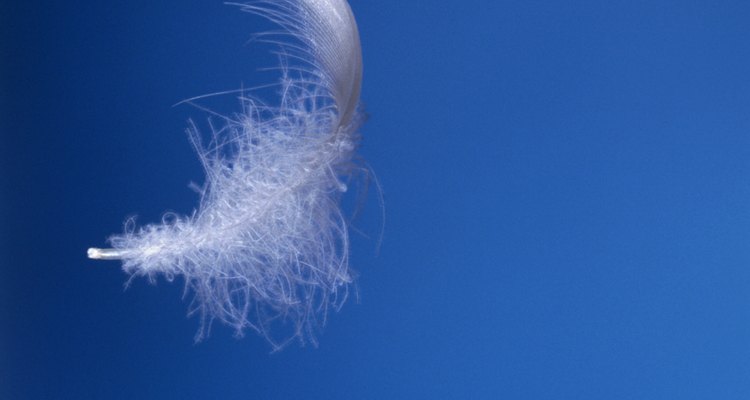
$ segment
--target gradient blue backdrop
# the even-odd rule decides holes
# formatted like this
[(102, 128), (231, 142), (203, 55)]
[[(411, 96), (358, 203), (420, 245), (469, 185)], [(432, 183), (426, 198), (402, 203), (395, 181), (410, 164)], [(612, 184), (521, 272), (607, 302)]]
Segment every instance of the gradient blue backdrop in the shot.
[[(0, 399), (750, 399), (750, 3), (743, 1), (455, 1), (351, 0), (360, 25), (365, 59), (364, 102), (369, 115), (361, 150), (383, 184), (387, 217), (381, 251), (376, 255), (379, 207), (373, 195), (356, 225), (371, 237), (355, 235), (352, 262), (359, 274), (359, 298), (330, 319), (318, 348), (293, 345), (276, 354), (256, 335), (236, 340), (229, 329), (217, 325), (210, 340), (193, 345), (198, 320), (186, 318), (180, 283), (135, 281), (127, 292), (118, 264), (87, 261), (84, 250), (120, 230), (124, 217), (138, 213), (141, 222), (157, 221), (163, 211), (190, 212), (198, 200), (186, 184), (203, 179), (200, 166), (183, 132), (188, 117), (205, 118), (198, 110), (172, 104), (192, 96), (273, 81), (273, 73), (255, 71), (276, 64), (266, 47), (246, 43), (253, 33), (270, 25), (218, 1), (130, 1), (0, 2)], [(230, 98), (219, 111), (230, 112), (238, 105)]]

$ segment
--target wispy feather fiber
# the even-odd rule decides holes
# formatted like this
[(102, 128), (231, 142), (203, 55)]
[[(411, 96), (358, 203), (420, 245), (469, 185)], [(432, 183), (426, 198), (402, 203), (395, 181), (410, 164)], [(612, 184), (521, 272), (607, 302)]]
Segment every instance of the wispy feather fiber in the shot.
[(283, 51), (288, 60), (299, 60), (300, 67), (286, 68), (280, 86), (282, 95), (279, 107), (268, 107), (244, 97), (242, 112), (226, 120), (225, 126), (214, 128), (211, 142), (204, 146), (196, 129), (191, 127), (190, 134), (206, 173), (199, 208), (190, 216), (167, 215), (161, 223), (137, 228), (130, 222), (124, 234), (109, 238), (113, 250), (92, 249), (94, 258), (122, 259), (124, 270), (134, 276), (184, 278), (187, 290), (194, 295), (189, 312), (200, 315), (202, 326), (197, 338), (205, 337), (214, 319), (234, 328), (239, 335), (248, 327), (268, 338), (274, 346), (281, 346), (289, 339), (312, 340), (325, 319), (328, 309), (339, 307), (346, 298), (352, 277), (349, 267), (347, 222), (340, 209), (340, 198), (354, 169), (352, 159), (358, 143), (357, 129), (360, 121), (358, 107), (362, 70), (361, 53), (357, 27), (346, 0), (266, 0), (240, 5), (244, 10), (266, 16), (283, 28), (281, 36), (265, 36), (270, 41), (284, 40)]

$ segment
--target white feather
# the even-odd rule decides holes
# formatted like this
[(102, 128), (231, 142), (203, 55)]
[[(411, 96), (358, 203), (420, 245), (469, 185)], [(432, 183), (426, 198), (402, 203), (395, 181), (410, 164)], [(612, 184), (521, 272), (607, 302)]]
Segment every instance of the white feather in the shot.
[[(359, 121), (358, 106), (362, 73), (361, 51), (357, 27), (350, 8), (345, 0), (264, 0), (240, 6), (247, 11), (262, 14), (278, 24), (297, 39), (302, 46), (286, 45), (286, 56), (305, 61), (298, 74), (285, 73), (282, 83), (281, 105), (272, 109), (245, 99), (243, 113), (213, 132), (213, 140), (208, 147), (202, 146), (196, 128), (189, 129), (206, 174), (199, 207), (191, 216), (166, 215), (161, 223), (135, 229), (132, 220), (126, 224), (126, 232), (108, 239), (114, 249), (89, 249), (89, 257), (100, 259), (122, 259), (124, 271), (135, 276), (165, 276), (168, 280), (181, 275), (195, 296), (189, 311), (201, 315), (202, 327), (196, 338), (204, 337), (215, 319), (233, 327), (239, 335), (247, 328), (254, 329), (278, 347), (287, 342), (276, 339), (314, 340), (317, 329), (323, 324), (328, 308), (342, 305), (352, 278), (348, 263), (348, 226), (339, 208), (339, 201), (353, 167), (351, 159), (358, 142), (356, 131)], [(282, 334), (283, 327), (292, 328)]]

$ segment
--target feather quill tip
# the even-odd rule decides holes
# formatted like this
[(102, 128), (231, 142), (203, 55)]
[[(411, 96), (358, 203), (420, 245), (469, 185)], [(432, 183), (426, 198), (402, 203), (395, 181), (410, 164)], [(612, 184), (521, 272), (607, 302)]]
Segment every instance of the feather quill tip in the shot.
[(89, 259), (104, 260), (118, 260), (123, 259), (124, 255), (122, 250), (113, 249), (109, 248), (105, 249), (97, 248), (89, 248), (87, 251), (87, 255)]

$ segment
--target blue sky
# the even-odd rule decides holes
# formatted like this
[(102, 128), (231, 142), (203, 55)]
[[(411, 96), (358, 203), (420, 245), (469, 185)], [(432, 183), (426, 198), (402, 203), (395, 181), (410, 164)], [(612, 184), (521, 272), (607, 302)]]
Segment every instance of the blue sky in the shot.
[[(418, 399), (422, 398), (601, 399), (744, 399), (750, 397), (750, 101), (750, 6), (746, 2), (672, 1), (473, 1), (453, 2), (351, 1), (361, 29), (365, 68), (363, 99), (368, 114), (361, 151), (382, 184), (386, 216), (381, 249), (376, 251), (381, 211), (373, 194), (355, 225), (366, 234), (353, 236), (352, 265), (359, 275), (358, 298), (331, 317), (317, 348), (293, 345), (273, 355), (264, 340), (251, 334), (237, 341), (230, 330), (217, 325), (208, 341), (192, 344), (198, 321), (187, 317), (180, 283), (135, 281), (127, 291), (118, 264), (87, 261), (84, 250), (120, 230), (125, 216), (137, 214), (141, 222), (157, 221), (165, 210), (189, 214), (198, 200), (187, 183), (202, 180), (201, 168), (184, 133), (187, 118), (206, 118), (192, 107), (171, 105), (195, 95), (271, 82), (274, 73), (257, 71), (276, 63), (268, 48), (247, 43), (252, 34), (270, 25), (218, 2), (155, 2), (128, 1), (0, 4), (0, 216), (4, 222), (0, 234), (0, 397), (12, 399), (70, 398), (143, 399)], [(238, 104), (230, 98), (213, 105), (231, 113)]]

